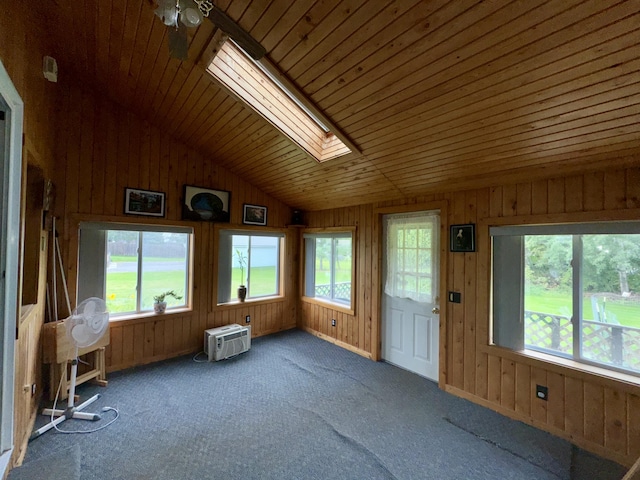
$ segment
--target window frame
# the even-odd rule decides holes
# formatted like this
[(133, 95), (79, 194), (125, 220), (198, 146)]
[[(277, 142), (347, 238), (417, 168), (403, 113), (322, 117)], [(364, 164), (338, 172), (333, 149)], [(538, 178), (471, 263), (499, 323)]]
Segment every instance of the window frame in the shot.
[[(327, 228), (307, 228), (303, 230), (301, 237), (301, 297), (303, 302), (325, 306), (344, 313), (355, 315), (356, 311), (356, 299), (357, 281), (356, 276), (357, 254), (357, 246), (356, 227), (331, 227)], [(307, 281), (309, 274), (307, 263), (307, 244), (306, 239), (311, 237), (322, 238), (344, 238), (345, 233), (351, 236), (351, 250), (352, 254), (351, 269), (351, 296), (349, 305), (324, 298), (307, 296)], [(315, 255), (314, 257), (314, 280), (315, 278)], [(333, 257), (331, 261), (333, 265)]]
[[(130, 223), (123, 221), (108, 221), (90, 219), (77, 221), (77, 242), (77, 267), (76, 298), (81, 300), (90, 296), (96, 296), (98, 292), (92, 293), (91, 290), (95, 290), (100, 287), (100, 282), (95, 282), (87, 289), (89, 293), (81, 296), (82, 289), (86, 286), (82, 279), (82, 237), (81, 232), (83, 228), (88, 231), (103, 231), (104, 245), (97, 245), (97, 250), (103, 254), (91, 263), (95, 267), (103, 269), (104, 273), (101, 283), (103, 292), (100, 298), (106, 299), (106, 279), (107, 241), (108, 231), (116, 230), (131, 231), (141, 233), (147, 232), (166, 233), (182, 233), (188, 235), (186, 267), (186, 280), (185, 291), (183, 295), (184, 304), (167, 308), (166, 313), (191, 311), (193, 300), (194, 264), (195, 233), (193, 228), (180, 225), (151, 222)], [(110, 322), (156, 315), (153, 309), (145, 310), (140, 309), (140, 300), (139, 295), (136, 301), (136, 311), (117, 313), (110, 313)], [(141, 284), (140, 272), (138, 268), (137, 288), (139, 292)], [(138, 267), (141, 265), (142, 257), (138, 255)], [(142, 242), (142, 236), (139, 236), (138, 242)], [(87, 270), (91, 269), (87, 265)]]
[[(481, 226), (489, 242), (489, 277), (487, 297), (489, 302), (488, 345), (483, 350), (488, 353), (509, 352), (506, 356), (512, 358), (525, 357), (538, 360), (548, 364), (554, 364), (635, 384), (640, 384), (640, 372), (592, 360), (583, 355), (582, 342), (582, 254), (582, 235), (601, 234), (640, 234), (640, 222), (630, 212), (610, 212), (606, 215), (578, 213), (570, 216), (563, 214), (551, 216), (530, 216), (507, 219), (482, 219)], [(524, 236), (533, 234), (545, 235), (571, 236), (572, 262), (571, 312), (573, 327), (573, 354), (567, 354), (543, 348), (528, 348), (524, 343), (524, 334), (520, 346), (511, 339), (504, 341), (496, 340), (496, 313), (495, 288), (495, 277), (501, 273), (496, 271), (494, 261), (496, 255), (494, 236), (500, 236), (522, 239), (521, 263), (520, 268), (512, 262), (508, 268), (518, 270), (517, 276), (523, 280), (508, 294), (502, 292), (502, 296), (520, 297), (516, 305), (503, 309), (513, 316), (516, 312), (520, 321), (524, 322)], [(573, 321), (574, 317), (580, 317), (580, 322)], [(579, 256), (576, 262), (574, 254)], [(524, 332), (524, 324), (520, 329)]]
[[(213, 295), (213, 308), (218, 308), (231, 307), (249, 303), (253, 304), (260, 303), (267, 303), (275, 301), (283, 301), (286, 295), (285, 286), (285, 278), (286, 274), (285, 263), (285, 258), (287, 250), (287, 233), (286, 229), (257, 227), (221, 226), (216, 225), (215, 229), (216, 233), (217, 246), (215, 252), (216, 261), (214, 270)], [(229, 292), (229, 301), (221, 301), (221, 288), (224, 284), (221, 280), (221, 268), (226, 268), (226, 265), (232, 266), (232, 259), (225, 259), (221, 257), (222, 253), (222, 235), (227, 235), (232, 238), (232, 235), (274, 237), (279, 239), (278, 252), (279, 256), (277, 265), (278, 269), (277, 274), (278, 293), (274, 295), (268, 295), (256, 297), (251, 297), (247, 296), (245, 302), (240, 302), (234, 295), (233, 289)], [(246, 287), (248, 296), (250, 288), (248, 280)], [(249, 276), (249, 270), (246, 275)]]

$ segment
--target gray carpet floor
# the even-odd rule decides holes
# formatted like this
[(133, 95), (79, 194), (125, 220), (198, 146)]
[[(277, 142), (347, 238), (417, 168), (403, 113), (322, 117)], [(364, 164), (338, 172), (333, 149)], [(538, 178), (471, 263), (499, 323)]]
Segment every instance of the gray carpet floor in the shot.
[[(8, 480), (104, 479), (141, 480), (226, 479), (461, 479), (612, 480), (622, 478), (626, 470), (618, 464), (593, 456), (556, 437), (439, 390), (434, 383), (386, 363), (372, 362), (301, 331), (290, 331), (253, 340), (252, 350), (231, 360), (213, 363), (195, 363), (189, 356), (111, 374), (107, 389), (85, 384), (77, 389), (83, 400), (99, 391), (103, 396), (87, 410), (98, 411), (104, 406), (118, 407), (121, 415), (117, 422), (102, 431), (84, 435), (63, 435), (52, 430), (30, 443), (23, 466), (11, 472)], [(70, 420), (60, 426), (65, 429), (86, 429), (96, 427), (95, 423)], [(65, 464), (67, 473), (57, 473), (53, 467), (58, 463)], [(113, 412), (105, 412), (102, 424), (108, 421)], [(37, 426), (48, 420), (39, 415)]]

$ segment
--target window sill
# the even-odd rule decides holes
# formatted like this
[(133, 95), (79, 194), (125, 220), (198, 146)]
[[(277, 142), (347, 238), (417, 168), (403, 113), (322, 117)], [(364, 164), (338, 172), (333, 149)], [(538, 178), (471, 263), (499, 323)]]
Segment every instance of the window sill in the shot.
[(615, 388), (619, 388), (623, 384), (630, 386), (633, 393), (638, 394), (638, 387), (640, 387), (640, 377), (631, 374), (610, 370), (606, 368), (579, 362), (571, 359), (559, 357), (531, 350), (515, 351), (493, 345), (482, 345), (481, 350), (485, 353), (510, 359), (511, 360), (523, 362), (539, 368), (541, 368), (561, 374), (567, 374), (567, 370), (571, 370), (571, 375), (579, 378), (591, 381), (596, 377), (601, 383), (605, 383)]
[(236, 308), (240, 307), (244, 305), (249, 305), (253, 306), (257, 304), (265, 304), (282, 302), (286, 301), (284, 296), (270, 296), (268, 297), (263, 297), (252, 299), (247, 299), (243, 302), (236, 300), (224, 303), (221, 303), (216, 305), (218, 309), (229, 309)]
[(352, 308), (346, 305), (334, 302), (328, 300), (311, 297), (303, 296), (301, 301), (311, 304), (319, 305), (328, 308), (345, 313), (351, 315), (355, 315), (355, 310)]
[(188, 307), (183, 307), (181, 308), (167, 309), (164, 313), (160, 314), (153, 312), (154, 311), (148, 312), (122, 315), (114, 316), (110, 316), (109, 323), (117, 323), (125, 321), (140, 320), (144, 320), (152, 317), (156, 317), (160, 318), (163, 317), (176, 315), (181, 314), (190, 313), (194, 310)]

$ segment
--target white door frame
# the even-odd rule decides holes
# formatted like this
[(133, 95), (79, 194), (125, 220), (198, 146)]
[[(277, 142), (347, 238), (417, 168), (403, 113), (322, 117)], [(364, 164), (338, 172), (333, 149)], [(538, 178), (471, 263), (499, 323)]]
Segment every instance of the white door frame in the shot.
[(0, 383), (0, 477), (4, 476), (8, 468), (13, 449), (14, 397), (15, 369), (15, 338), (18, 310), (18, 296), (19, 292), (18, 275), (20, 248), (20, 197), (22, 166), (22, 135), (24, 108), (23, 102), (0, 60), (0, 108), (5, 111), (5, 128), (0, 133), (4, 138), (4, 147), (0, 155), (0, 168), (2, 172), (2, 184), (0, 188), (0, 250), (1, 254), (0, 265), (0, 372), (2, 376)]
[(441, 302), (440, 306), (439, 333), (439, 367), (438, 384), (439, 388), (444, 389), (447, 382), (448, 361), (447, 354), (447, 312), (446, 303), (447, 293), (448, 229), (448, 203), (445, 199), (436, 201), (398, 206), (376, 208), (374, 211), (378, 237), (379, 252), (378, 259), (378, 288), (376, 288), (378, 312), (376, 337), (377, 336), (376, 348), (374, 358), (377, 360), (381, 359), (382, 337), (382, 293), (383, 289), (382, 272), (382, 263), (384, 259), (382, 249), (382, 229), (383, 215), (436, 210), (440, 210), (440, 279), (439, 290)]

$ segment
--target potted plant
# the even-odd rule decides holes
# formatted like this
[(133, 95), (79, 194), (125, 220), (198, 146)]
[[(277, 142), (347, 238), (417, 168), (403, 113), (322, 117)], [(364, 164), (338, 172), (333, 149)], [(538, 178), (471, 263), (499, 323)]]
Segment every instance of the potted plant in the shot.
[(244, 302), (246, 298), (247, 289), (244, 283), (245, 281), (244, 270), (247, 264), (247, 257), (238, 249), (236, 249), (236, 254), (240, 268), (241, 272), (241, 283), (237, 291), (237, 295), (240, 302)]
[(165, 297), (170, 296), (178, 300), (182, 299), (182, 296), (176, 295), (175, 291), (171, 290), (158, 295), (154, 296), (154, 309), (155, 313), (164, 313), (166, 309), (167, 303), (166, 305)]

